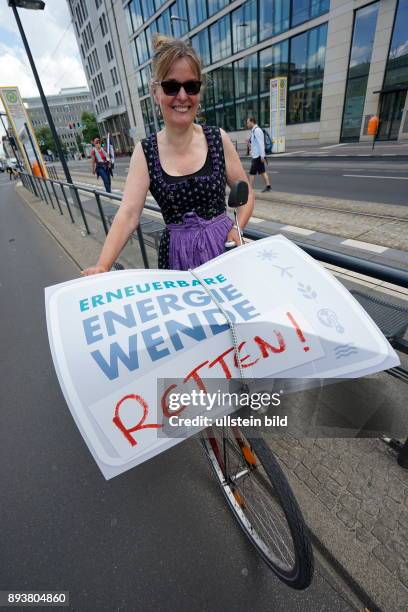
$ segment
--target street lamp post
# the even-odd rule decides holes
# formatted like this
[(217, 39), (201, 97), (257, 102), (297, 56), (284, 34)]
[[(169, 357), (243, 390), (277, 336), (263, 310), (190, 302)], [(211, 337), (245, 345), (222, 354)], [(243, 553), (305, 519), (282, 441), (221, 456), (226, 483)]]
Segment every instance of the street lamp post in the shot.
[[(33, 10), (44, 10), (45, 6), (45, 2), (41, 0), (8, 0), (8, 6), (11, 7), (27, 54), (37, 87), (39, 92), (46, 116), (56, 147), (66, 178), (67, 182), (73, 185), (72, 178), (65, 158), (62, 149), (60, 140), (56, 130), (54, 122), (42, 86), (26, 36), (18, 13), (17, 8), (23, 8)], [(85, 226), (87, 233), (90, 233), (85, 215), (77, 191), (72, 188), (72, 192), (77, 201)]]

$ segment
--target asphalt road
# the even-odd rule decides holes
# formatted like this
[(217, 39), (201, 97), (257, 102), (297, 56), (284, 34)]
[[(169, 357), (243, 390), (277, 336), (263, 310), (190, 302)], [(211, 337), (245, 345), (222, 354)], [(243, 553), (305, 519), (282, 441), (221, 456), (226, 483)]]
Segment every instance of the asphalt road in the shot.
[[(274, 191), (364, 201), (408, 206), (408, 162), (391, 157), (384, 157), (383, 161), (369, 160), (365, 157), (350, 159), (339, 157), (329, 159), (309, 157), (303, 159), (284, 157), (278, 157), (270, 159), (267, 170)], [(115, 176), (126, 177), (129, 166), (129, 157), (116, 160), (115, 169)], [(91, 165), (90, 161), (69, 162), (72, 170), (90, 173)], [(254, 188), (263, 188), (263, 182), (258, 177)], [(248, 159), (243, 159), (244, 169), (249, 170), (250, 163)]]
[(353, 609), (334, 587), (332, 575), (318, 563), (314, 584), (305, 592), (295, 592), (280, 583), (258, 558), (229, 513), (196, 441), (189, 440), (160, 456), (108, 482), (103, 479), (77, 429), (61, 394), (49, 352), (44, 312), (44, 287), (76, 277), (78, 270), (32, 213), (14, 193), (13, 184), (0, 174), (0, 328), (1, 418), (0, 441), (1, 537), (0, 590), (64, 590), (70, 592), (71, 610), (84, 611), (210, 611), (344, 611)]

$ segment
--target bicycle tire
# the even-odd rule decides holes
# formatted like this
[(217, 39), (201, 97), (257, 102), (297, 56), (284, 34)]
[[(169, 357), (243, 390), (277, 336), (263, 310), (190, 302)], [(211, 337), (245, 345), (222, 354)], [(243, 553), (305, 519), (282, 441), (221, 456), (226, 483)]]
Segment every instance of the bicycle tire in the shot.
[[(283, 543), (283, 537), (290, 537), (293, 554), (292, 567), (283, 567), (283, 561), (278, 559), (276, 552), (272, 551), (270, 543), (266, 541), (265, 534), (260, 533), (260, 527), (255, 525), (249, 509), (245, 507), (245, 493), (237, 492), (236, 482), (231, 481), (231, 475), (225, 475), (222, 463), (217, 456), (217, 450), (214, 445), (214, 428), (210, 428), (202, 434), (202, 441), (206, 454), (231, 509), (243, 530), (262, 558), (279, 579), (292, 588), (300, 590), (307, 588), (312, 581), (314, 570), (314, 558), (308, 530), (298, 504), (290, 486), (275, 456), (262, 438), (246, 437), (240, 429), (240, 434), (247, 442), (258, 462), (256, 468), (252, 469), (251, 473), (257, 480), (262, 482), (269, 499), (274, 501), (274, 513), (278, 505), (280, 509), (279, 521), (287, 520), (286, 532), (282, 536), (283, 530), (281, 526), (274, 536), (273, 541), (280, 537)], [(229, 429), (227, 440), (231, 441), (232, 433)], [(226, 450), (219, 445), (218, 452)], [(285, 548), (289, 542), (284, 542)], [(262, 521), (258, 519), (262, 528)], [(290, 556), (286, 550), (285, 555)]]

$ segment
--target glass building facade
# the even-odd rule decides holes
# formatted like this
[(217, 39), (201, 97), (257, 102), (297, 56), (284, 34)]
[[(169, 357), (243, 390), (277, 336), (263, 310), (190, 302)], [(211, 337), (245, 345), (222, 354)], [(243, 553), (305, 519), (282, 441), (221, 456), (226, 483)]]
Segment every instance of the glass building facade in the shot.
[[(287, 124), (292, 126), (321, 122), (323, 88), (329, 20), (341, 19), (335, 11), (330, 12), (330, 0), (247, 0), (238, 5), (230, 0), (175, 0), (170, 4), (160, 0), (123, 0), (137, 85), (146, 131), (154, 131), (152, 103), (149, 96), (150, 62), (153, 55), (152, 38), (155, 32), (177, 37), (187, 37), (202, 59), (205, 76), (205, 86), (202, 92), (202, 114), (198, 121), (219, 125), (230, 132), (245, 130), (245, 118), (253, 114), (262, 126), (268, 127), (270, 122), (270, 78), (287, 76)], [(349, 54), (348, 58), (341, 54), (338, 61), (331, 56), (329, 62), (339, 64), (344, 57), (343, 67), (334, 69), (343, 73), (331, 80), (330, 69), (327, 83), (345, 81), (345, 92), (334, 105), (338, 108), (336, 116), (331, 112), (329, 121), (325, 120), (325, 129), (334, 133), (329, 123), (336, 123), (337, 139), (345, 142), (359, 140), (369, 117), (366, 107), (372, 109), (374, 91), (367, 91), (377, 28), (383, 30), (383, 24), (378, 24), (381, 0), (374, 0), (354, 10), (350, 5), (350, 25), (335, 27), (333, 31), (344, 28)], [(390, 48), (381, 92), (401, 89), (402, 93), (380, 99), (381, 112), (384, 117), (381, 138), (394, 138), (404, 110), (405, 91), (408, 86), (408, 0), (398, 0), (391, 34), (389, 22)], [(300, 128), (298, 133), (319, 134), (320, 127)]]
[[(202, 104), (203, 109), (202, 120), (209, 124), (215, 123), (228, 131), (245, 129), (245, 120), (248, 115), (255, 115), (265, 127), (269, 125), (269, 79), (276, 76), (287, 76), (289, 89), (288, 102), (288, 119), (290, 123), (318, 121), (320, 117), (321, 98), (327, 30), (327, 24), (312, 28), (304, 33), (258, 51), (214, 69), (210, 67), (245, 51), (268, 39), (327, 12), (329, 8), (329, 0), (248, 0), (236, 8), (226, 13), (190, 37), (191, 43), (201, 57), (206, 74), (206, 84), (203, 91)], [(154, 131), (153, 112), (148, 89), (150, 69), (147, 65), (153, 54), (152, 37), (155, 32), (177, 37), (182, 36), (220, 11), (224, 11), (231, 4), (226, 0), (178, 0), (151, 20), (163, 3), (158, 0), (133, 0), (124, 4), (134, 67), (137, 74), (137, 84), (146, 131)]]
[(355, 15), (351, 51), (350, 56), (342, 123), (341, 138), (343, 142), (359, 140), (363, 115), (369, 73), (379, 6), (379, 1), (378, 1), (356, 11)]

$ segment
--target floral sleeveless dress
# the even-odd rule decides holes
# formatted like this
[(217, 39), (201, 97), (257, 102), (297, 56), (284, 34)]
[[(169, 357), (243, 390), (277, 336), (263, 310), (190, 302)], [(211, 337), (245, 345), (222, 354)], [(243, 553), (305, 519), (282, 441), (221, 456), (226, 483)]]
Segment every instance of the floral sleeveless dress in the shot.
[[(225, 160), (221, 133), (218, 127), (202, 126), (208, 145), (208, 158), (204, 167), (209, 167), (210, 171), (202, 176), (201, 171), (185, 177), (175, 177), (175, 182), (171, 182), (171, 177), (164, 172), (160, 162), (156, 134), (152, 134), (141, 142), (148, 166), (150, 181), (150, 191), (160, 208), (166, 225), (175, 224), (183, 224), (185, 213), (196, 213), (201, 219), (210, 220), (226, 212), (225, 196), (226, 178)], [(167, 227), (162, 234), (159, 248), (158, 267), (164, 269), (169, 269), (169, 255), (170, 233)]]

